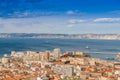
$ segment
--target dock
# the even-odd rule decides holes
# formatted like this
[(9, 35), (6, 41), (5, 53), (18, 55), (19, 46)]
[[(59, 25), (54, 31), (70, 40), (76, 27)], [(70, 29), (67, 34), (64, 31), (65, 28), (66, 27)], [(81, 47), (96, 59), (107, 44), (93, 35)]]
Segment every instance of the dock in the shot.
[(83, 53), (90, 54), (118, 54), (118, 52), (85, 52)]

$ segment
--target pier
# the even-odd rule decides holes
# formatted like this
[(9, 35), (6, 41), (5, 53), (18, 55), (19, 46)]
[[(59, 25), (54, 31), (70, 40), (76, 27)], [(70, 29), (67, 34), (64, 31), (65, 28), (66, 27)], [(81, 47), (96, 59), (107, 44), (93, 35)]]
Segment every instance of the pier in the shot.
[(118, 54), (118, 52), (84, 52), (87, 54)]

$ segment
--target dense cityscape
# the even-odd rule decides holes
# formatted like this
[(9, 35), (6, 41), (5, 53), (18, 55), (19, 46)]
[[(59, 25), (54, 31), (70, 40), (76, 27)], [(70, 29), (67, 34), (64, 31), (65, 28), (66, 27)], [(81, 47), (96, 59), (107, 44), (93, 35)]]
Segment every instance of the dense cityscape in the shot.
[(12, 51), (10, 55), (6, 54), (4, 54), (3, 58), (0, 59), (0, 80), (120, 80), (120, 63), (118, 62), (110, 62), (96, 58), (93, 58), (86, 54), (82, 51), (73, 51), (69, 52), (67, 51), (63, 53), (61, 51), (59, 48), (55, 48), (53, 51), (49, 51), (41, 52), (30, 51), (20, 52)]
[(120, 0), (0, 0), (0, 80), (120, 80)]

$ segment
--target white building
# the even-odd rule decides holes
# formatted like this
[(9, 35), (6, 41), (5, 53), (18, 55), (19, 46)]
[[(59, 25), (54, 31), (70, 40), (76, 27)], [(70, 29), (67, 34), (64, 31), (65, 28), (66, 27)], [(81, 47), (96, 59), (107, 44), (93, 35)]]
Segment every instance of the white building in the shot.
[(56, 65), (54, 68), (54, 73), (58, 74), (62, 74), (62, 75), (71, 77), (72, 76), (74, 72), (74, 68), (72, 66), (60, 65)]
[(54, 60), (59, 60), (61, 52), (59, 48), (55, 48), (53, 51), (53, 56)]
[(1, 61), (3, 63), (8, 63), (10, 59), (9, 57), (3, 57)]

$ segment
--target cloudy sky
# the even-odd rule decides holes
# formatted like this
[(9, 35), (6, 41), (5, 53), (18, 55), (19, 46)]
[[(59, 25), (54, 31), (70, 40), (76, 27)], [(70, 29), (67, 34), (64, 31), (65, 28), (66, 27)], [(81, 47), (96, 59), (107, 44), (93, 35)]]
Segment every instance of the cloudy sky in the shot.
[(116, 33), (120, 34), (120, 0), (0, 0), (0, 33), (51, 33), (70, 34), (77, 34), (92, 33), (103, 34), (112, 33)]

